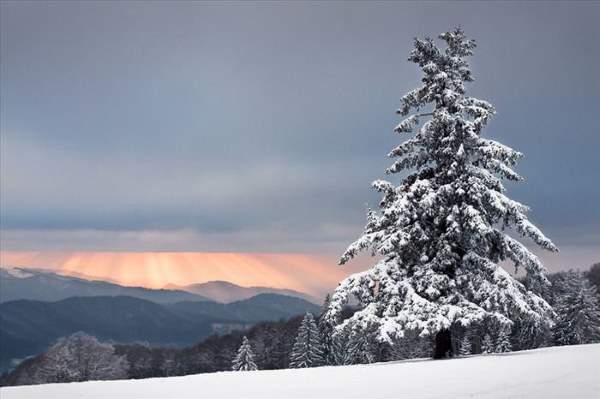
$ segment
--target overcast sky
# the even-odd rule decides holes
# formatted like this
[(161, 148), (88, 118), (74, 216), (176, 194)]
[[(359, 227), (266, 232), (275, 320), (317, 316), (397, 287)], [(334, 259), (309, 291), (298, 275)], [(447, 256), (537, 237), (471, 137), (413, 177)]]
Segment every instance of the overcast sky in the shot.
[(527, 178), (526, 183), (510, 186), (509, 195), (531, 206), (530, 218), (566, 251), (561, 261), (574, 264), (600, 258), (600, 131), (598, 123), (600, 104), (600, 2), (464, 3), (253, 3), (155, 2), (1, 2), (1, 217), (2, 250), (158, 250), (340, 253), (363, 229), (366, 204), (376, 205), (378, 197), (369, 188), (371, 180), (383, 177), (389, 150), (405, 138), (391, 133), (398, 119), (394, 112), (403, 93), (419, 84), (418, 70), (406, 60), (414, 36), (436, 35), (459, 24), (479, 43), (472, 64), (476, 81), (469, 86), (470, 94), (494, 103), (498, 113), (484, 134), (526, 153), (517, 170)]

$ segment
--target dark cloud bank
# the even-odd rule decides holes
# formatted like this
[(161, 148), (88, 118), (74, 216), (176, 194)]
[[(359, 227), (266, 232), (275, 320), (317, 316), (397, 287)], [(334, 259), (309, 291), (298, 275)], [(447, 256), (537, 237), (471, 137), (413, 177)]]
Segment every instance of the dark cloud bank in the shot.
[(384, 155), (403, 138), (390, 132), (397, 121), (394, 111), (402, 94), (418, 84), (418, 71), (406, 61), (413, 36), (434, 35), (459, 24), (480, 43), (472, 64), (477, 81), (469, 87), (472, 94), (492, 102), (499, 112), (486, 134), (527, 154), (518, 169), (527, 179), (526, 183), (510, 187), (510, 195), (532, 207), (531, 218), (566, 250), (561, 262), (586, 262), (600, 255), (600, 187), (598, 183), (598, 115), (600, 83), (597, 72), (600, 55), (600, 3), (499, 3), (267, 3), (259, 4), (69, 2), (1, 3), (2, 249), (187, 250), (339, 252), (363, 228), (365, 203), (376, 204), (378, 198), (368, 190), (370, 181), (380, 177), (390, 161)]

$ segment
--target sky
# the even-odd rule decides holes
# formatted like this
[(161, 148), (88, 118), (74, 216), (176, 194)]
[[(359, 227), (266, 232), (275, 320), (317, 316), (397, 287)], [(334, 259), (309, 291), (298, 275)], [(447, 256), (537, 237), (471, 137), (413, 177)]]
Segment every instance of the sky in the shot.
[(468, 88), (469, 94), (493, 102), (498, 113), (484, 134), (526, 154), (517, 169), (527, 181), (509, 187), (509, 196), (531, 206), (530, 218), (563, 250), (559, 255), (542, 257), (553, 268), (583, 267), (600, 260), (599, 110), (600, 2), (310, 2), (217, 3), (201, 2), (0, 2), (0, 122), (1, 137), (0, 244), (5, 257), (11, 252), (197, 252), (301, 254), (334, 260), (362, 231), (367, 206), (377, 206), (378, 196), (370, 190), (370, 181), (384, 177), (388, 151), (406, 138), (394, 135), (400, 96), (420, 83), (418, 69), (406, 61), (414, 36), (435, 35), (459, 25), (479, 43), (471, 63), (476, 80)]
[(10, 251), (3, 253), (4, 260), (13, 267), (41, 268), (65, 275), (87, 279), (108, 281), (127, 286), (140, 286), (152, 288), (170, 288), (214, 280), (227, 281), (244, 287), (257, 286), (292, 289), (309, 294), (318, 301), (341, 281), (349, 272), (357, 271), (361, 268), (354, 265), (349, 269), (338, 267), (327, 257), (310, 254), (301, 254), (189, 252), (75, 252), (45, 251), (41, 252)]

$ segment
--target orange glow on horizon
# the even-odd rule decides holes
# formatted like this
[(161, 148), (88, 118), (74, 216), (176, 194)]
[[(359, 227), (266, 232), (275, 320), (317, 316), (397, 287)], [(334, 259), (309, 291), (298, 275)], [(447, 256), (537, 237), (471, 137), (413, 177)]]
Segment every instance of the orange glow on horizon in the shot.
[(351, 270), (337, 266), (335, 258), (316, 255), (281, 253), (235, 253), (181, 252), (106, 252), (0, 251), (0, 266), (25, 267), (47, 269), (63, 274), (111, 281), (122, 285), (155, 288), (163, 288), (168, 284), (185, 285), (216, 280), (224, 280), (243, 286), (265, 286), (298, 290), (318, 297), (333, 289)]

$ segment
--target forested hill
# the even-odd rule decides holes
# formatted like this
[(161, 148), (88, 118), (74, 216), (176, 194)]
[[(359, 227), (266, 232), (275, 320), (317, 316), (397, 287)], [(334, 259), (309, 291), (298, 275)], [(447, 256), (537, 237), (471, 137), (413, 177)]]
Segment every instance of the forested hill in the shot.
[(104, 341), (121, 343), (134, 342), (146, 343), (150, 345), (177, 346), (191, 345), (216, 332), (226, 332), (232, 329), (242, 329), (260, 321), (265, 321), (285, 319), (307, 312), (319, 312), (319, 307), (302, 299), (272, 294), (267, 294), (229, 304), (220, 304), (212, 302), (184, 302), (168, 305), (163, 305), (137, 298), (124, 296), (110, 297), (75, 297), (56, 302), (49, 302), (22, 300), (0, 304), (0, 345), (2, 349), (0, 356), (1, 370), (6, 370), (16, 360), (41, 353), (60, 337), (66, 336), (79, 331), (95, 336)]

